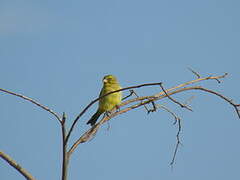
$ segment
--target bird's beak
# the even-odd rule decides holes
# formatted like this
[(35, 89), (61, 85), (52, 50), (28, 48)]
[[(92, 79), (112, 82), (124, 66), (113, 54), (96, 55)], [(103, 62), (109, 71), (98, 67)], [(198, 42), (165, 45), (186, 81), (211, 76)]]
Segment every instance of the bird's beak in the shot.
[(103, 82), (106, 83), (108, 82), (107, 79), (103, 79)]

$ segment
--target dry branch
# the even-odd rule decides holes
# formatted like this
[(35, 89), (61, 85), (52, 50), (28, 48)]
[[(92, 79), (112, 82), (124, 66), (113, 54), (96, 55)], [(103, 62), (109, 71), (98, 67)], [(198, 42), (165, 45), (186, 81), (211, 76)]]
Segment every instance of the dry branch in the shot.
[(175, 120), (174, 124), (173, 122), (174, 125), (177, 124), (178, 130), (177, 129), (176, 139), (176, 143), (173, 155), (172, 160), (170, 164), (171, 165), (173, 165), (174, 164), (178, 149), (179, 145), (181, 144), (180, 137), (181, 127), (182, 129), (181, 122), (181, 118), (179, 117), (172, 111), (168, 108), (162, 105), (159, 105), (158, 107), (163, 109), (170, 113), (174, 118)]
[(124, 88), (114, 91), (107, 93), (102, 96), (98, 98), (97, 98), (88, 104), (80, 113), (76, 118), (72, 124), (66, 138), (66, 140), (67, 142), (75, 126), (79, 119), (91, 106), (102, 98), (110, 94), (117, 93), (115, 92), (123, 91), (131, 89), (139, 88), (149, 86), (153, 86), (161, 84), (159, 83), (146, 83), (148, 84), (143, 84), (135, 86), (132, 86)]
[(192, 109), (188, 107), (188, 106), (181, 103), (170, 96), (165, 90), (162, 84), (160, 84), (160, 86), (163, 91), (169, 99), (180, 106), (180, 107), (185, 108), (191, 111), (192, 111)]
[(26, 96), (16, 93), (12, 92), (11, 91), (0, 88), (0, 91), (5, 92), (5, 93), (13, 95), (21, 98), (36, 105), (41, 108), (47, 111), (56, 117), (59, 122), (61, 123), (61, 119), (59, 115), (55, 112), (46, 106), (42, 104), (41, 104), (35, 100)]
[[(202, 78), (201, 79), (200, 75), (191, 69), (190, 69), (198, 78), (194, 80), (186, 82), (172, 88), (166, 89), (162, 86), (162, 83), (150, 83), (127, 87), (106, 94), (94, 100), (87, 105), (79, 114), (75, 119), (72, 124), (69, 131), (66, 133), (65, 122), (66, 117), (64, 113), (62, 118), (56, 113), (49, 108), (30, 98), (22, 95), (0, 88), (0, 91), (19, 97), (36, 105), (49, 112), (57, 118), (61, 125), (62, 131), (62, 142), (63, 140), (62, 151), (63, 162), (62, 167), (62, 180), (66, 180), (69, 161), (71, 155), (78, 146), (80, 144), (88, 141), (95, 136), (100, 126), (112, 118), (116, 116), (134, 109), (143, 106), (147, 109), (148, 113), (156, 111), (157, 107), (155, 102), (164, 98), (168, 98), (174, 103), (190, 110), (189, 107), (179, 102), (172, 97), (172, 95), (191, 90), (198, 90), (213, 94), (219, 97), (227, 102), (233, 106), (239, 118), (240, 118), (240, 104), (236, 104), (230, 99), (215, 91), (200, 86), (196, 86), (186, 87), (188, 86), (201, 81), (211, 80), (215, 80), (220, 83), (219, 79), (223, 78), (228, 74), (226, 73), (221, 76), (210, 76)], [(68, 149), (68, 141), (75, 126), (79, 119), (91, 106), (102, 98), (110, 94), (121, 91), (125, 91), (126, 90), (130, 90), (130, 94), (125, 98), (128, 98), (134, 94), (138, 97), (122, 102), (120, 106), (121, 110), (120, 111), (112, 110), (109, 116), (104, 117), (97, 123), (80, 136), (78, 140)], [(162, 91), (156, 94), (149, 96), (143, 96), (139, 97), (133, 90), (139, 88), (149, 86), (154, 86), (157, 85), (161, 87)], [(163, 108), (167, 111), (174, 117), (176, 122), (178, 126), (178, 130), (176, 136), (176, 144), (171, 164), (172, 165), (175, 161), (176, 156), (180, 142), (181, 122), (179, 117), (173, 112), (166, 108)], [(1, 157), (28, 179), (32, 180), (34, 178), (17, 164), (17, 163), (8, 156), (2, 152), (0, 152), (0, 157)], [(153, 108), (154, 109), (148, 110), (146, 104), (152, 104)], [(130, 105), (129, 108), (125, 106)]]
[[(194, 83), (206, 80), (210, 80), (215, 79), (213, 80), (224, 78), (227, 74), (226, 72), (224, 75), (218, 76), (209, 76), (204, 78), (200, 78), (184, 83), (169, 89), (165, 90), (165, 92), (161, 92), (155, 95), (151, 96), (146, 96), (140, 97), (127, 101), (123, 102), (121, 105), (121, 107), (130, 103), (147, 99), (152, 102), (154, 100), (150, 100), (148, 99), (158, 99), (158, 97), (169, 92), (180, 88)], [(66, 141), (68, 141), (69, 138), (76, 124), (79, 119), (91, 106), (102, 98), (108, 95), (116, 92), (135, 89), (147, 86), (151, 86), (160, 85), (163, 83), (159, 82), (161, 83), (151, 83), (143, 84), (135, 86), (132, 86), (113, 91), (102, 96), (98, 98), (97, 98), (88, 104), (80, 113), (76, 118), (73, 123), (67, 135)], [(75, 142), (75, 144), (80, 144), (79, 141), (82, 142), (86, 142), (83, 140), (87, 139), (85, 137), (83, 138), (80, 137), (78, 141)], [(94, 129), (99, 126), (95, 126), (93, 127), (86, 132), (96, 132), (92, 130), (91, 129), (94, 128)], [(130, 95), (128, 97), (130, 96), (135, 92), (131, 91), (130, 91)], [(71, 148), (69, 152), (72, 152), (72, 148)], [(73, 147), (75, 147), (74, 145)]]
[(28, 180), (36, 180), (32, 175), (23, 168), (14, 160), (9, 156), (3, 152), (1, 150), (0, 152), (0, 157), (3, 159), (10, 165), (14, 168), (22, 175)]
[[(195, 90), (199, 90), (214, 94), (223, 99), (232, 105), (235, 109), (240, 119), (238, 107), (240, 106), (239, 104), (235, 104), (228, 98), (214, 91), (204, 88), (200, 86), (185, 87), (185, 86), (198, 82), (206, 80), (214, 80), (224, 78), (227, 74), (226, 72), (224, 75), (220, 76), (210, 76), (203, 78), (199, 78), (179, 85), (169, 89), (167, 89), (161, 92), (151, 96), (144, 96), (135, 98), (121, 103), (120, 108), (121, 106), (122, 111), (113, 112), (116, 110), (113, 110), (111, 115), (105, 117), (88, 130), (76, 141), (75, 142), (69, 150), (68, 153), (70, 155), (72, 154), (79, 144), (83, 143), (91, 139), (97, 132), (101, 125), (108, 121), (110, 119), (114, 117), (123, 113), (125, 113), (131, 110), (145, 105), (164, 98), (169, 98), (170, 95), (176, 94), (184, 91)], [(171, 163), (172, 165), (174, 162), (175, 158), (178, 147), (180, 143), (179, 134), (181, 130), (181, 124), (178, 124), (179, 129), (177, 135), (177, 142), (175, 150), (173, 159)], [(127, 105), (131, 103), (135, 103), (137, 102), (138, 103), (124, 109), (122, 109), (122, 107)], [(162, 83), (158, 83), (159, 86)], [(179, 103), (174, 101), (176, 103), (179, 105)], [(177, 122), (180, 123), (180, 121)], [(138, 86), (133, 86), (136, 87)]]

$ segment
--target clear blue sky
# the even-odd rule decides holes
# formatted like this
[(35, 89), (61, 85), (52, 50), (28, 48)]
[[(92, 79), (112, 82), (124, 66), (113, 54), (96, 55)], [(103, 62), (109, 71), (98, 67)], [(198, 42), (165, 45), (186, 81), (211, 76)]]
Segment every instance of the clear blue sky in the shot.
[[(0, 87), (34, 98), (59, 113), (66, 112), (68, 116), (68, 126), (74, 118), (92, 99), (97, 97), (102, 85), (101, 80), (105, 74), (115, 74), (123, 87), (150, 82), (163, 82), (166, 88), (196, 78), (186, 68), (191, 67), (203, 75), (219, 75), (228, 71), (229, 75), (220, 85), (213, 81), (206, 82), (201, 84), (239, 101), (240, 55), (240, 1), (236, 0), (171, 0), (167, 1), (157, 0), (92, 0), (88, 1), (78, 0), (65, 1), (61, 0), (43, 0), (39, 1), (21, 0), (0, 0)], [(240, 121), (237, 117), (232, 107), (216, 97), (194, 91), (187, 94), (182, 99), (194, 96), (191, 106), (195, 112), (188, 112), (167, 101), (160, 102), (175, 111), (183, 120), (182, 142), (173, 171), (169, 165), (174, 150), (176, 129), (172, 124), (173, 118), (163, 110), (147, 115), (143, 108), (114, 118), (110, 123), (110, 131), (105, 124), (94, 139), (88, 143), (80, 145), (73, 155), (70, 164), (69, 179), (109, 180), (136, 179), (140, 180), (173, 179), (195, 180), (210, 179), (224, 180), (229, 179), (239, 179), (240, 146), (239, 139)], [(50, 114), (29, 103), (12, 96), (0, 93), (0, 149), (7, 153), (28, 170), (38, 179), (50, 180), (60, 179), (61, 157), (61, 136), (59, 124)], [(0, 180), (25, 179), (0, 158)], [(85, 124), (95, 110), (95, 106), (83, 116), (73, 134), (71, 142), (75, 140), (89, 127)], [(158, 92), (159, 88), (138, 91), (139, 95)]]

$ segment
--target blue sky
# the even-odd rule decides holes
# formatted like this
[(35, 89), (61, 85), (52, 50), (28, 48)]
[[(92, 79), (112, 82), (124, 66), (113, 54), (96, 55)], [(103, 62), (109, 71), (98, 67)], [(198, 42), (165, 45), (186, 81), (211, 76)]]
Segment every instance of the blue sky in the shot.
[[(217, 91), (239, 102), (240, 32), (240, 2), (236, 0), (208, 0), (196, 1), (184, 0), (180, 1), (174, 0), (165, 1), (159, 0), (123, 0), (81, 1), (77, 0), (65, 1), (0, 0), (0, 77), (1, 87), (31, 97), (48, 106), (58, 113), (66, 112), (68, 127), (75, 117), (92, 99), (97, 97), (102, 85), (101, 80), (105, 74), (115, 74), (123, 87), (150, 82), (163, 82), (165, 87), (171, 87), (196, 77), (186, 68), (191, 67), (203, 76), (218, 75), (228, 72), (229, 76), (219, 85), (214, 80), (200, 84)], [(173, 118), (163, 110), (147, 115), (143, 108), (124, 114), (113, 119), (110, 123), (111, 128), (107, 131), (107, 125), (103, 126), (95, 138), (91, 141), (81, 145), (74, 153), (70, 163), (69, 179), (136, 179), (140, 180), (171, 179), (199, 180), (206, 179), (239, 179), (239, 154), (240, 150), (239, 137), (240, 121), (234, 113), (233, 108), (220, 99), (200, 92), (194, 91), (174, 97), (184, 100), (194, 95), (191, 105), (195, 112), (188, 112), (167, 101), (158, 102), (174, 110), (183, 120), (182, 142), (173, 171), (169, 166), (172, 156), (175, 144), (176, 127), (172, 125)], [(0, 137), (0, 149), (7, 153), (28, 170), (38, 179), (60, 179), (61, 161), (61, 138), (60, 127), (56, 120), (48, 113), (16, 97), (0, 93), (0, 112), (1, 116)], [(95, 105), (83, 116), (73, 134), (71, 144), (89, 127), (85, 123), (97, 109)], [(0, 160), (0, 179), (25, 179), (2, 160)], [(137, 90), (140, 95), (159, 92), (159, 88)]]

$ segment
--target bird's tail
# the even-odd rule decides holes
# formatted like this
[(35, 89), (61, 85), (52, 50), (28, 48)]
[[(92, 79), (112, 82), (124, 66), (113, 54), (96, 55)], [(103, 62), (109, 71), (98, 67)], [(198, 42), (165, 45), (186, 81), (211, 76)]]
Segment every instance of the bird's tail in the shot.
[(100, 113), (99, 109), (91, 118), (87, 123), (88, 125), (89, 123), (92, 127), (96, 122), (98, 118), (99, 118), (102, 113), (101, 111)]

